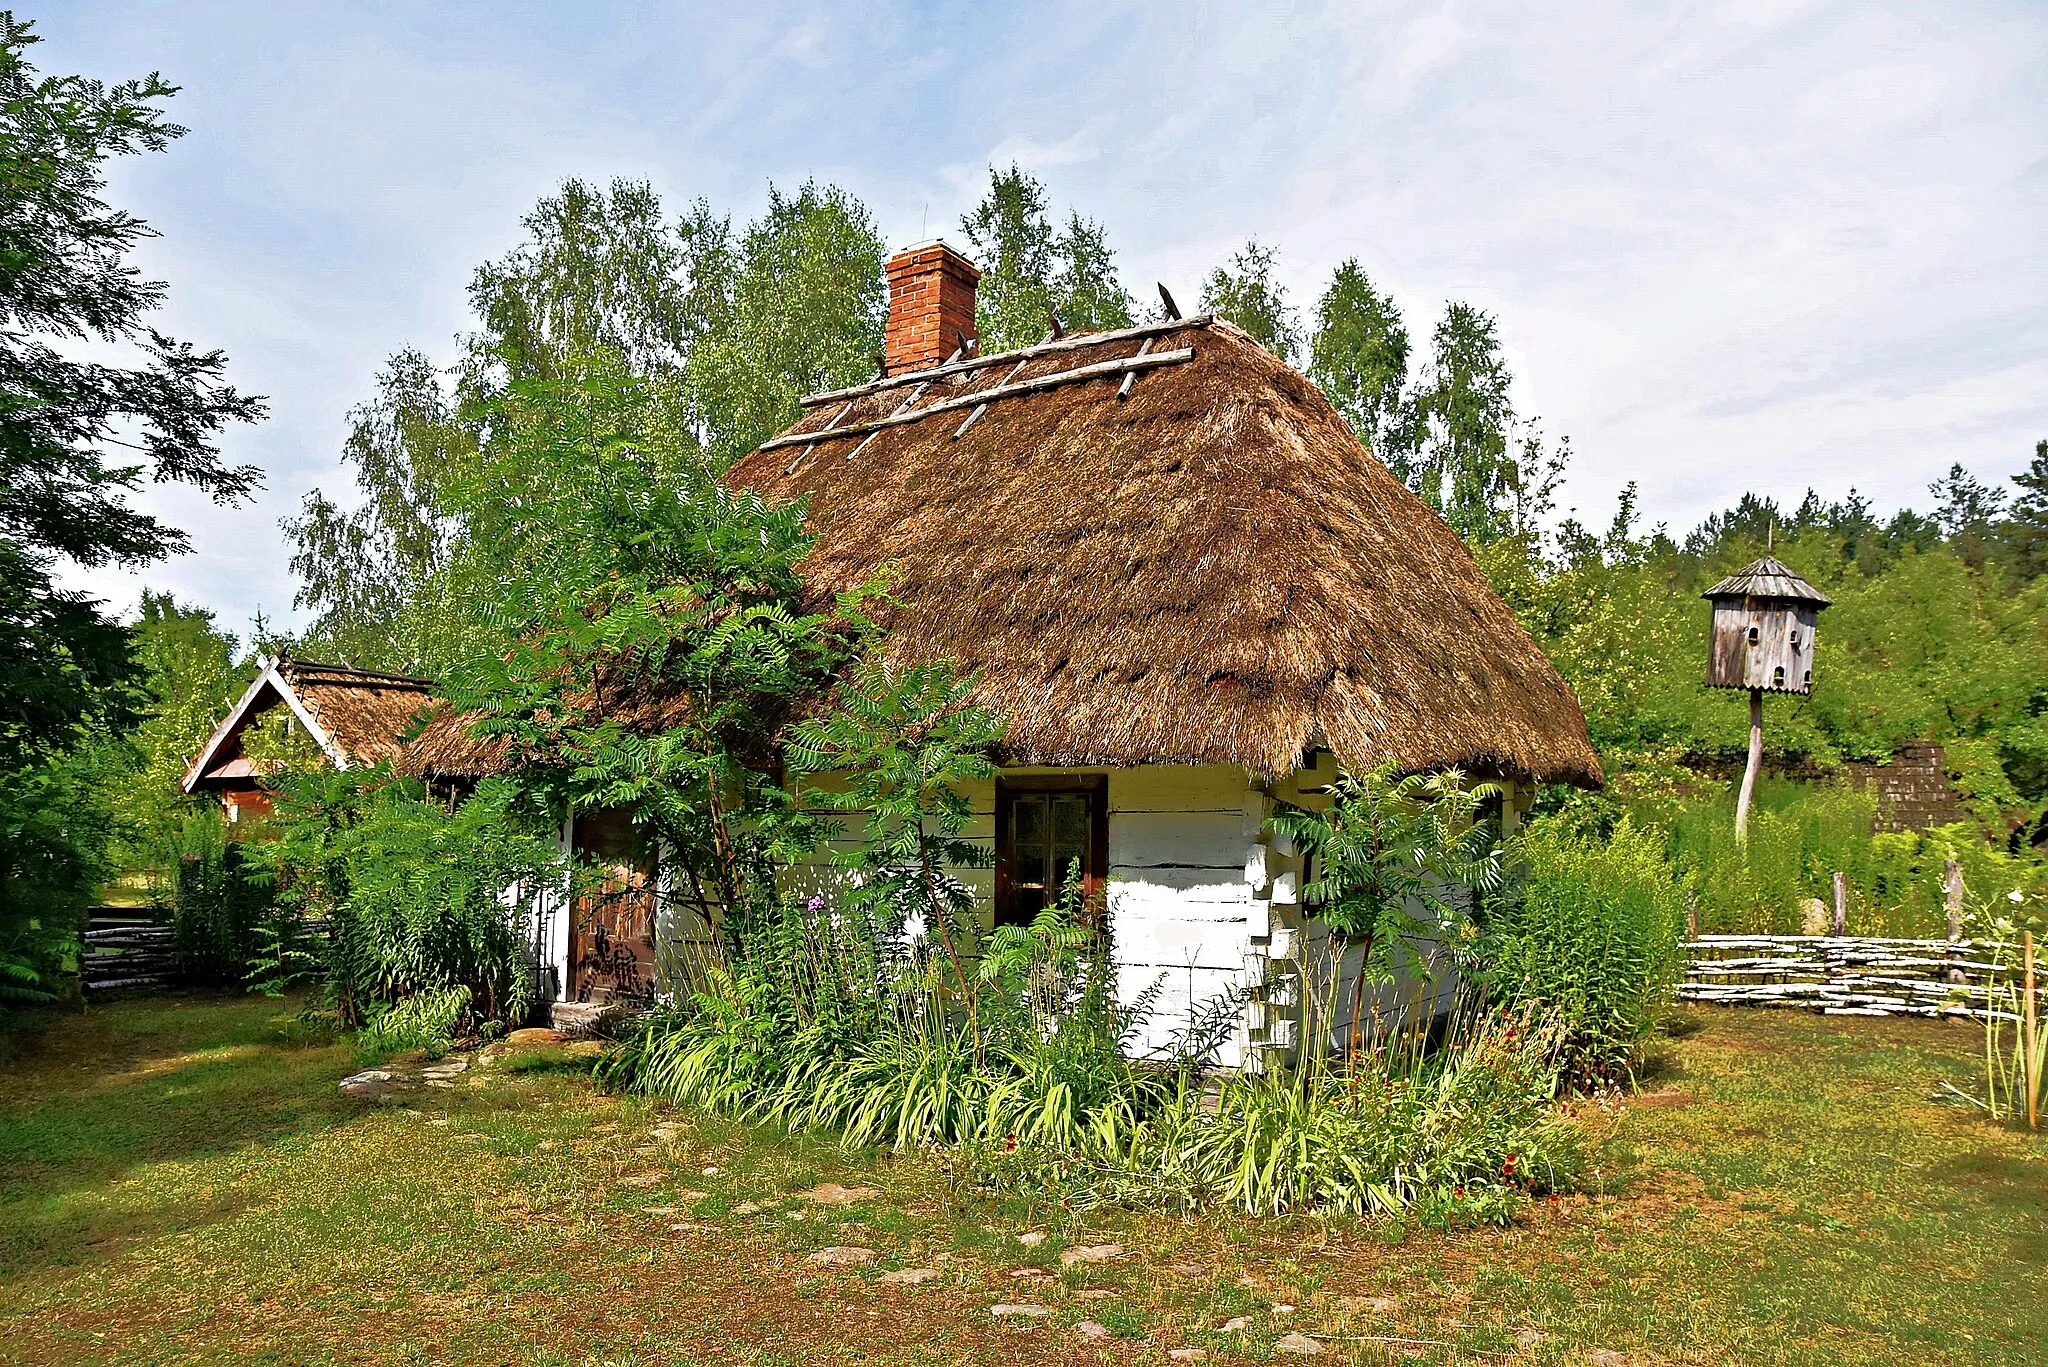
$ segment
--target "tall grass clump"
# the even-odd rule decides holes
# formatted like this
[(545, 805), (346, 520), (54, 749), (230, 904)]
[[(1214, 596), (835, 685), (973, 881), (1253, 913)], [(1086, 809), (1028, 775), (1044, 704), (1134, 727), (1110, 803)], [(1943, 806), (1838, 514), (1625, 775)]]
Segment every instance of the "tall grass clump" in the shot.
[(1574, 835), (1556, 822), (1537, 820), (1520, 832), (1514, 846), (1525, 872), (1498, 902), (1490, 920), (1487, 981), (1500, 1000), (1510, 1007), (1540, 1014), (1555, 1035), (1561, 1070), (1574, 1083), (1589, 1083), (1626, 1078), (1678, 975), (1686, 915), (1686, 891), (1668, 860), (1663, 835), (1624, 818), (1606, 840)]
[(1967, 886), (1987, 892), (2017, 887), (2048, 891), (2048, 866), (2035, 851), (2011, 852), (1994, 846), (1974, 823), (1962, 822), (1924, 832), (1873, 833), (1877, 809), (1874, 795), (1849, 786), (1780, 780), (1762, 784), (1746, 850), (1734, 840), (1732, 797), (1681, 802), (1665, 815), (1672, 862), (1692, 879), (1702, 933), (1797, 934), (1804, 930), (1803, 904), (1813, 899), (1832, 905), (1834, 873), (1844, 874), (1851, 933), (1939, 939), (1947, 933), (1943, 881), (1946, 861), (1960, 862)]
[(971, 1148), (957, 1166), (984, 1190), (1019, 1193), (1070, 1209), (1108, 1206), (1185, 1212), (1217, 1205), (1260, 1217), (1299, 1213), (1388, 1218), (1410, 1212), (1428, 1224), (1505, 1223), (1533, 1196), (1577, 1186), (1586, 1161), (1578, 1129), (1554, 1105), (1559, 1080), (1557, 1032), (1526, 1014), (1482, 1010), (1461, 1013), (1431, 1050), (1378, 1049), (1336, 1067), (1334, 1059), (1305, 1059), (1300, 1066), (1209, 1078), (1181, 1074), (1164, 1105), (1090, 1128), (1067, 1150), (1010, 1141)]

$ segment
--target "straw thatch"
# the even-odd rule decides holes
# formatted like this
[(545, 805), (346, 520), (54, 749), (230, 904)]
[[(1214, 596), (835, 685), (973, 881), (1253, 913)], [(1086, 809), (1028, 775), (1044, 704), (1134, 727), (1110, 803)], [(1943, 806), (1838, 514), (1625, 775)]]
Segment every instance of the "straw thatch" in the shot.
[(183, 784), (185, 792), (249, 782), (257, 776), (241, 751), (240, 737), (245, 727), (281, 704), (292, 708), (331, 762), (341, 767), (366, 766), (398, 755), (421, 713), (433, 702), (431, 680), (327, 664), (281, 658), (267, 663), (232, 710), (215, 729), (187, 771)]
[[(474, 728), (484, 717), (479, 712), (456, 712), (446, 701), (436, 701), (417, 734), (394, 761), (394, 771), (434, 783), (466, 784), (513, 767), (521, 756), (512, 737), (504, 734), (477, 735)], [(688, 699), (683, 690), (621, 660), (609, 660), (599, 667), (587, 686), (573, 689), (563, 699), (567, 712), (565, 720), (586, 721), (598, 715), (632, 735), (653, 735), (680, 725), (688, 716)]]
[[(1488, 585), (1460, 538), (1363, 448), (1317, 388), (1228, 323), (1194, 318), (1177, 327), (1069, 343), (1022, 359), (892, 378), (887, 387), (819, 400), (790, 435), (853, 427), (855, 434), (770, 443), (735, 465), (729, 481), (775, 499), (807, 498), (816, 543), (803, 568), (820, 594), (853, 588), (891, 566), (898, 607), (885, 614), (888, 655), (901, 661), (951, 659), (980, 674), (980, 697), (1009, 717), (1008, 761), (1060, 766), (1223, 762), (1273, 776), (1291, 771), (1310, 747), (1325, 746), (1355, 768), (1390, 760), (1409, 770), (1452, 764), (1595, 785), (1600, 773), (1575, 696)], [(999, 397), (969, 422), (973, 395), (1135, 355), (1192, 348), (1193, 358), (1137, 373), (1121, 399), (1122, 373)], [(914, 396), (911, 412), (948, 405), (925, 420), (865, 431)]]

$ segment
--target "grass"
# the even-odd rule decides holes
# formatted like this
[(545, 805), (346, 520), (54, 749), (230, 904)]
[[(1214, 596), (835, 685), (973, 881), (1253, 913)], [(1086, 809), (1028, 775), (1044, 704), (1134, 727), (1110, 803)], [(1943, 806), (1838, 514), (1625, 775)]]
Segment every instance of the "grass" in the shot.
[[(2048, 1352), (2048, 1144), (1928, 1100), (1939, 1080), (1969, 1077), (1977, 1035), (1966, 1027), (1723, 1010), (1693, 1015), (1640, 1096), (1588, 1110), (1608, 1191), (1544, 1206), (1509, 1230), (1437, 1235), (1383, 1223), (1108, 1217), (1088, 1221), (956, 1195), (943, 1172), (918, 1159), (855, 1154), (592, 1091), (571, 1055), (474, 1068), (449, 1089), (415, 1089), (379, 1103), (343, 1097), (333, 1085), (354, 1066), (347, 1047), (303, 1032), (289, 1003), (191, 997), (128, 1001), (0, 1037), (0, 1362), (557, 1363), (1164, 1362), (1166, 1347), (1203, 1346), (1213, 1362), (1264, 1360), (1289, 1328), (1324, 1339), (1324, 1361), (1582, 1363), (1601, 1348), (1630, 1363), (2032, 1363)], [(836, 1209), (793, 1198), (821, 1180), (880, 1188), (878, 1199)], [(827, 1269), (803, 1255), (835, 1243), (876, 1249), (870, 1265)], [(1128, 1257), (1063, 1269), (1064, 1248), (1120, 1242)], [(911, 1265), (941, 1272), (916, 1288), (882, 1285), (881, 1272)], [(997, 1301), (1050, 1306), (1043, 1320), (994, 1320)], [(1087, 1318), (1111, 1332), (1087, 1341), (1072, 1326)]]

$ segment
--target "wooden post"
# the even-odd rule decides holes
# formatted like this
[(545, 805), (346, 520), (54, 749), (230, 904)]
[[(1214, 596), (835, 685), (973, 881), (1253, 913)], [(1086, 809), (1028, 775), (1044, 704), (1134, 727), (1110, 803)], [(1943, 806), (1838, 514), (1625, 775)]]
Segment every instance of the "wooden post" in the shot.
[(1750, 691), (1750, 731), (1747, 763), (1739, 794), (1736, 818), (1736, 836), (1738, 844), (1747, 845), (1749, 811), (1760, 766), (1762, 750), (1763, 689), (1753, 687)]
[(1833, 905), (1832, 934), (1836, 936), (1846, 935), (1846, 875), (1840, 871), (1833, 873)]
[(2023, 934), (2023, 977), (2024, 991), (2022, 1015), (2023, 1084), (2025, 1088), (2028, 1128), (2038, 1130), (2041, 1082), (2040, 1059), (2037, 1050), (2037, 1026), (2035, 949), (2033, 932), (2027, 929)]
[(1950, 858), (1944, 865), (1944, 888), (1946, 912), (1947, 937), (1950, 942), (1948, 956), (1953, 965), (1948, 972), (1949, 983), (1960, 984), (1966, 980), (1960, 965), (1962, 954), (1960, 946), (1964, 930), (1963, 901), (1963, 879), (1959, 862)]

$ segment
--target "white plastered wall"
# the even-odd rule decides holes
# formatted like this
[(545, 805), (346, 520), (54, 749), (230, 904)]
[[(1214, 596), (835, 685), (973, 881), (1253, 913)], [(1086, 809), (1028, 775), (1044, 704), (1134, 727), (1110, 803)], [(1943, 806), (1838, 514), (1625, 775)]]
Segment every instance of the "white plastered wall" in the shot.
[[(1136, 1055), (1164, 1049), (1207, 1007), (1236, 996), (1236, 1021), (1216, 1060), (1227, 1067), (1257, 1067), (1263, 1059), (1299, 1050), (1303, 999), (1309, 991), (1329, 991), (1338, 1002), (1340, 1028), (1348, 1030), (1350, 984), (1364, 950), (1354, 946), (1334, 984), (1325, 965), (1331, 946), (1321, 925), (1304, 915), (1299, 894), (1303, 863), (1282, 839), (1263, 833), (1275, 799), (1317, 806), (1313, 790), (1336, 776), (1335, 760), (1321, 752), (1317, 767), (1270, 784), (1235, 766), (1145, 766), (1117, 769), (1014, 769), (1015, 775), (1108, 774), (1108, 904), (1119, 999), (1128, 1005), (1151, 993), (1150, 1011), (1128, 1042)], [(955, 871), (973, 891), (984, 931), (993, 927), (995, 784), (986, 780), (963, 789), (973, 815), (962, 836), (984, 849), (984, 866)], [(1386, 1012), (1404, 1004), (1434, 1009), (1455, 986), (1450, 973), (1424, 986), (1411, 976), (1367, 995)], [(837, 873), (822, 859), (796, 873), (797, 886), (826, 886)], [(849, 850), (859, 842), (859, 813), (825, 812), (845, 825), (837, 845)], [(1525, 809), (1531, 792), (1526, 784), (1509, 792), (1509, 820)], [(811, 786), (833, 787), (832, 776), (821, 776)]]

